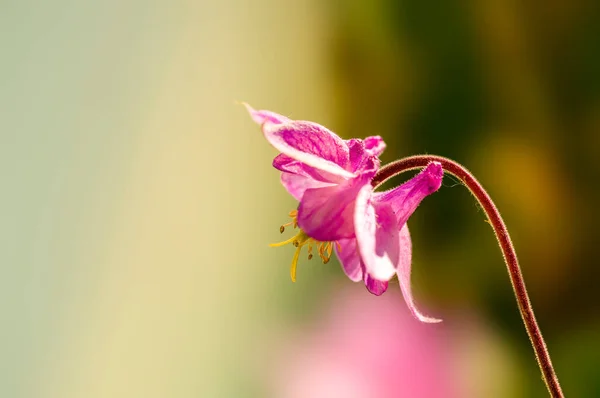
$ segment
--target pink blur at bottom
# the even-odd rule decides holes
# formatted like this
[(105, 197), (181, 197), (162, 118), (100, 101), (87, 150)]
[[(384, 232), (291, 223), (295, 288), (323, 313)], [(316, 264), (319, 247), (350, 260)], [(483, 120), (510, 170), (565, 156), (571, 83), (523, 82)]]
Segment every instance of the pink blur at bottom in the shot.
[(465, 396), (464, 375), (459, 375), (456, 353), (458, 342), (456, 333), (452, 333), (447, 323), (431, 325), (422, 323), (411, 316), (397, 288), (382, 297), (372, 296), (356, 286), (350, 286), (341, 290), (333, 289), (334, 295), (321, 316), (311, 324), (308, 330), (298, 330), (294, 333), (286, 334), (283, 347), (278, 347), (276, 358), (269, 375), (273, 397), (284, 398), (379, 398), (396, 397), (425, 398), (440, 397), (449, 398)]

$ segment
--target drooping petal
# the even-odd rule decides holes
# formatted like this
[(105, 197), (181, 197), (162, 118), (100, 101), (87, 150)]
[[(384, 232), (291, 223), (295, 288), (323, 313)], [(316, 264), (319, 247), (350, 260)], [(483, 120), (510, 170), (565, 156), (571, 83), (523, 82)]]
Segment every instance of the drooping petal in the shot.
[(439, 189), (441, 185), (443, 176), (443, 170), (441, 164), (437, 162), (430, 162), (426, 168), (413, 178), (398, 187), (388, 191), (374, 194), (374, 201), (380, 203), (386, 203), (390, 205), (396, 215), (397, 222), (399, 227), (405, 224), (407, 220), (425, 197)]
[(385, 142), (383, 140), (380, 136), (371, 136), (364, 139), (365, 147), (368, 152), (372, 155), (377, 157), (385, 150), (386, 146)]
[(339, 137), (324, 127), (312, 122), (298, 121), (294, 121), (282, 124), (266, 123), (262, 125), (263, 133), (271, 145), (284, 154), (307, 165), (332, 174), (351, 179), (355, 175), (346, 169), (349, 163), (349, 151), (345, 142)]
[(400, 257), (397, 272), (399, 283), (403, 296), (411, 312), (416, 318), (422, 322), (431, 323), (441, 322), (441, 320), (423, 315), (417, 308), (412, 294), (411, 283), (412, 246), (410, 235), (407, 225), (405, 223), (399, 233), (400, 253)]
[(393, 210), (387, 203), (377, 203), (371, 201), (372, 189), (371, 185), (365, 185), (360, 191), (356, 198), (354, 221), (355, 230), (359, 251), (367, 272), (375, 279), (381, 281), (387, 281), (395, 275), (399, 256), (399, 248), (398, 229)]
[(267, 122), (275, 124), (279, 124), (286, 123), (292, 121), (286, 117), (271, 111), (265, 110), (255, 110), (248, 104), (244, 102), (242, 104), (244, 105), (252, 118), (257, 124), (262, 125)]
[(301, 201), (306, 190), (310, 189), (314, 189), (328, 187), (333, 186), (334, 184), (317, 180), (313, 178), (298, 174), (283, 172), (281, 175), (281, 182), (284, 187), (296, 200)]
[(365, 285), (369, 291), (371, 293), (377, 296), (381, 295), (387, 290), (388, 286), (388, 281), (380, 281), (373, 278), (370, 274), (366, 273), (364, 275), (364, 281)]
[(368, 178), (358, 177), (346, 181), (342, 184), (333, 186), (306, 190), (299, 205), (298, 212), (298, 225), (309, 236), (319, 241), (336, 241), (341, 239), (354, 237), (354, 230), (353, 217), (356, 197), (362, 186), (370, 186)]
[(349, 239), (340, 239), (334, 247), (335, 252), (340, 262), (345, 273), (352, 281), (357, 282), (363, 279), (363, 266), (357, 246), (356, 239), (353, 238)]

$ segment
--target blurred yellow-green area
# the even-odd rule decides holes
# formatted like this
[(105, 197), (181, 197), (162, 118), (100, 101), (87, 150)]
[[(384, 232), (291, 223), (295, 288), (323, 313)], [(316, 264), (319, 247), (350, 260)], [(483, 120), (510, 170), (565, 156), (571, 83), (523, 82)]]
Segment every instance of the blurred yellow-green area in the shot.
[(301, 260), (295, 285), (288, 279), (292, 248), (269, 249), (267, 244), (281, 239), (279, 228), (296, 204), (283, 189), (270, 161), (276, 154), (237, 101), (327, 126), (345, 138), (381, 135), (388, 145), (383, 162), (418, 153), (442, 154), (466, 165), (490, 191), (511, 231), (536, 313), (567, 397), (600, 397), (600, 301), (598, 297), (600, 196), (600, 3), (591, 0), (515, 1), (450, 0), (438, 3), (414, 0), (335, 1), (243, 0), (207, 1), (66, 1), (4, 0), (0, 6), (0, 173), (2, 177), (0, 244), (0, 397), (62, 398), (81, 397), (547, 397), (494, 237), (474, 199), (456, 180), (446, 176), (441, 191), (426, 199), (410, 220), (413, 242), (413, 290), (428, 314), (445, 319), (441, 325), (419, 325), (409, 316), (396, 286), (379, 299), (346, 278), (338, 264)]

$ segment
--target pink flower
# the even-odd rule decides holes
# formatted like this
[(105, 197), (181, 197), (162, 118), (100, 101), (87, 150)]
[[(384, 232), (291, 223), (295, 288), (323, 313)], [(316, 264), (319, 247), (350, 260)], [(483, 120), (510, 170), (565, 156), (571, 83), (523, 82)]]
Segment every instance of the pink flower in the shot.
[(337, 397), (352, 398), (386, 398), (399, 397), (422, 398), (450, 398), (480, 396), (466, 394), (471, 389), (465, 382), (462, 360), (467, 359), (465, 354), (460, 351), (471, 336), (470, 328), (455, 329), (452, 324), (442, 329), (412, 321), (411, 317), (399, 305), (397, 292), (393, 291), (384, 297), (376, 299), (371, 296), (358, 294), (352, 289), (331, 289), (335, 293), (330, 301), (321, 308), (321, 312), (309, 326), (280, 331), (282, 342), (274, 345), (271, 337), (268, 344), (274, 352), (271, 366), (266, 369), (271, 396), (281, 398), (298, 398), (302, 397), (321, 398)]
[(371, 182), (380, 165), (379, 156), (385, 148), (382, 138), (377, 136), (360, 139), (344, 140), (323, 126), (309, 121), (294, 121), (270, 111), (258, 111), (245, 104), (253, 120), (261, 125), (263, 133), (268, 142), (281, 152), (273, 161), (273, 166), (281, 172), (281, 182), (291, 195), (299, 201), (299, 209), (290, 213), (293, 221), (281, 227), (281, 233), (288, 224), (301, 229), (296, 236), (275, 246), (292, 243), (296, 248), (291, 268), (291, 276), (294, 281), (297, 263), (302, 247), (307, 246), (309, 260), (315, 245), (324, 263), (328, 262), (334, 247), (346, 275), (353, 281), (363, 280), (368, 290), (375, 295), (380, 295), (387, 290), (389, 279), (397, 275), (405, 299), (412, 313), (422, 322), (435, 322), (439, 320), (424, 316), (417, 309), (412, 296), (410, 283), (411, 261), (411, 241), (406, 221), (425, 197), (439, 189), (443, 175), (442, 166), (436, 162), (430, 163), (421, 173), (397, 188), (384, 192), (374, 192)]

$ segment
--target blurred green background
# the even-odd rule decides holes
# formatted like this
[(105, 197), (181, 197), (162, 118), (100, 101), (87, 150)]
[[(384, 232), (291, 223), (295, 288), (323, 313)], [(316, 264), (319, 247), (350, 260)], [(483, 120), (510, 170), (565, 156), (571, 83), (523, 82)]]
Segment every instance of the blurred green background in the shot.
[[(289, 282), (290, 249), (269, 249), (266, 244), (281, 239), (278, 229), (296, 203), (284, 192), (270, 163), (275, 154), (236, 100), (327, 126), (346, 138), (380, 134), (388, 144), (383, 162), (418, 153), (442, 154), (466, 165), (490, 191), (511, 231), (536, 312), (567, 397), (600, 397), (600, 316), (598, 253), (600, 122), (600, 10), (598, 2), (581, 0), (525, 1), (303, 1), (243, 0), (213, 1), (3, 1), (0, 5), (0, 171), (2, 178), (0, 246), (0, 397), (274, 397), (272, 368), (282, 361), (295, 362), (293, 355), (282, 355), (271, 342), (285, 339), (287, 331), (316, 324), (318, 310), (340, 289), (350, 288), (358, 298), (369, 293), (347, 280), (335, 261), (325, 266), (301, 260), (297, 284)], [(484, 216), (467, 191), (447, 176), (440, 192), (427, 199), (411, 219), (415, 294), (433, 316), (444, 318), (443, 328), (461, 329), (462, 313), (477, 321), (487, 343), (477, 348), (477, 355), (457, 355), (455, 362), (479, 371), (462, 375), (475, 396), (546, 397), (498, 249)]]

